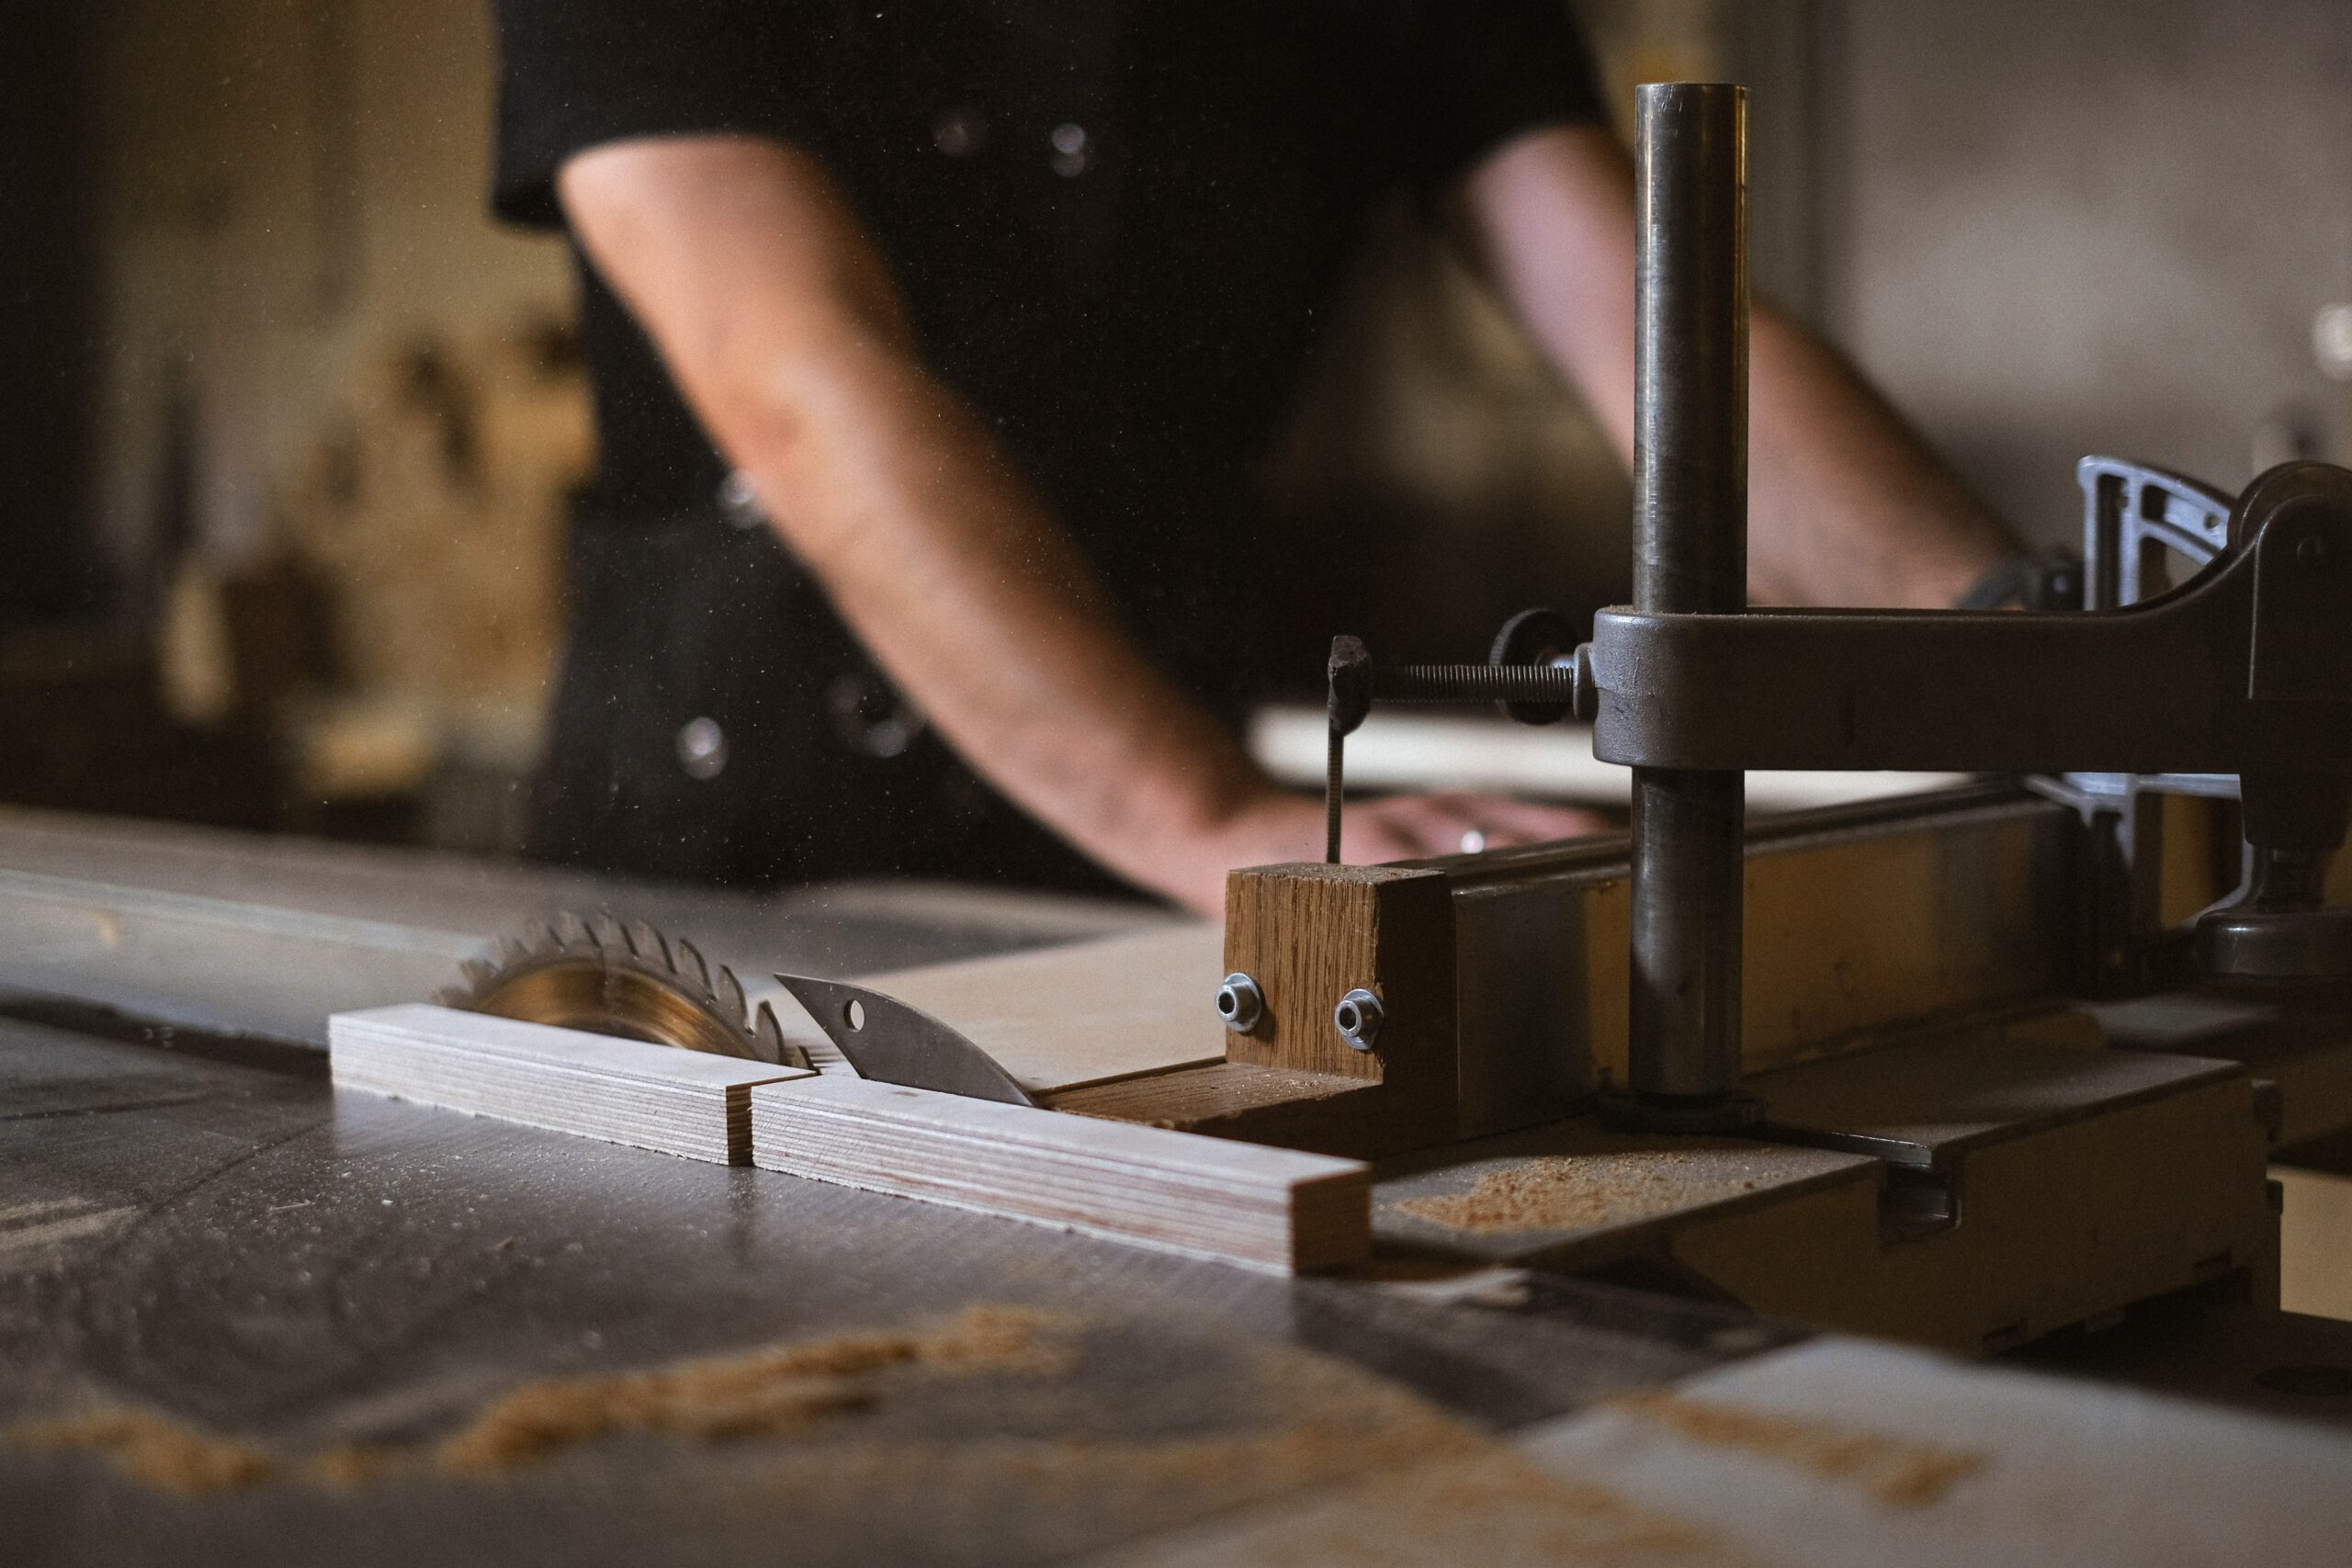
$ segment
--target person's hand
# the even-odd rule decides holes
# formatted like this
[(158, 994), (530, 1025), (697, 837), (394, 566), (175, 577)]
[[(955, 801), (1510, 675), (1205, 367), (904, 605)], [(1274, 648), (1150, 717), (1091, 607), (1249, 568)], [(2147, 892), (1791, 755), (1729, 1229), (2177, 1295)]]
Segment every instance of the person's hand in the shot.
[[(1385, 797), (1349, 805), (1342, 817), (1342, 860), (1360, 864), (1427, 858), (1577, 837), (1609, 830), (1612, 825), (1606, 816), (1588, 810), (1484, 795), (1450, 793)], [(1310, 858), (1319, 858), (1324, 843), (1322, 802), (1310, 802), (1316, 829)]]
[[(1342, 860), (1356, 864), (1421, 859), (1581, 836), (1611, 829), (1610, 818), (1593, 811), (1465, 793), (1392, 796), (1348, 804), (1342, 818)], [(1286, 791), (1269, 790), (1188, 846), (1162, 887), (1204, 915), (1223, 912), (1225, 874), (1239, 867), (1323, 859), (1326, 826), (1323, 802)]]

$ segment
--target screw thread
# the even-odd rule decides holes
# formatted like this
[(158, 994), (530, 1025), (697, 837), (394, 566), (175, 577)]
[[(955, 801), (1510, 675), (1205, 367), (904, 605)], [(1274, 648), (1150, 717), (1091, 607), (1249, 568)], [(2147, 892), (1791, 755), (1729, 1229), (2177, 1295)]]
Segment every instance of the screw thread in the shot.
[(1385, 666), (1376, 670), (1374, 692), (1379, 700), (1408, 702), (1459, 702), (1498, 701), (1573, 703), (1577, 694), (1577, 671), (1566, 665), (1501, 665), (1458, 663)]

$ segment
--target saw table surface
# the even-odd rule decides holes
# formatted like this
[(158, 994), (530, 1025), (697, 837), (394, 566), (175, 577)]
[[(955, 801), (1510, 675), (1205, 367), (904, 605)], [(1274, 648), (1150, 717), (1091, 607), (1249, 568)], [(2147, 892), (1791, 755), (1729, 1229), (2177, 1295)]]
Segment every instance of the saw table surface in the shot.
[[(1550, 1276), (1396, 1266), (1391, 1277), (1287, 1280), (736, 1168), (721, 1168), (333, 1089), (316, 1052), (187, 1035), (141, 1040), (21, 1020), (0, 1022), (0, 1512), (18, 1562), (244, 1563), (1023, 1562), (1126, 1552), (1188, 1562), (1360, 1562), (1373, 1537), (1396, 1560), (1690, 1562), (1863, 1561), (1887, 1528), (1939, 1562), (2007, 1562), (2043, 1527), (2053, 1475), (2138, 1525), (2071, 1561), (2232, 1561), (2227, 1551), (2144, 1555), (2168, 1529), (2143, 1493), (2205, 1520), (2189, 1545), (2262, 1541), (2271, 1562), (2325, 1562), (2342, 1538), (2344, 1494), (2312, 1478), (2352, 1475), (2352, 1434), (1873, 1348), (1806, 1359), (1805, 1335), (1726, 1309)], [(808, 1374), (781, 1406), (741, 1397), (698, 1426), (671, 1400), (701, 1358), (762, 1353)], [(1735, 1511), (1676, 1500), (1683, 1464), (1768, 1499), (1761, 1541)], [(2342, 1325), (2308, 1321), (2294, 1355), (2346, 1362)], [(2022, 1422), (2054, 1459), (2004, 1466), (1996, 1435)], [(2272, 1399), (2307, 1416), (2352, 1405), (2326, 1389)], [(2213, 1316), (2191, 1314), (2136, 1358), (2161, 1362), (2165, 1335), (2216, 1335)], [(1857, 1356), (1904, 1393), (1883, 1400), (1851, 1377)], [(2109, 1338), (2102, 1371), (2132, 1376), (2132, 1340)], [(2162, 1475), (2133, 1481), (2149, 1435), (2161, 1437)], [(174, 1448), (185, 1435), (236, 1444), (224, 1481), (218, 1450)], [(106, 1452), (109, 1420), (152, 1446)], [(1769, 1411), (1726, 1416), (1714, 1389)]]
[[(710, 1166), (330, 1089), (322, 1056), (288, 1048), (126, 1043), (48, 1025), (2, 1022), (0, 1041), (0, 1427), (86, 1410), (140, 1412), (259, 1446), (288, 1478), (193, 1497), (120, 1473), (96, 1454), (0, 1442), (0, 1508), (21, 1562), (660, 1562), (1039, 1560), (1105, 1545), (1701, 1370), (1797, 1337), (1736, 1314), (1594, 1286), (1508, 1291), (1482, 1307), (1355, 1282), (1285, 1280), (738, 1168)], [(481, 1474), (425, 1462), (353, 1485), (303, 1478), (341, 1444), (417, 1457), (518, 1386), (774, 1344), (936, 1330), (975, 1309), (1037, 1316), (1032, 1354), (927, 1371), (920, 1352), (853, 1387), (850, 1404), (769, 1438), (726, 1441), (630, 1431)]]
[[(695, 934), (715, 959), (873, 972), (1102, 934), (1153, 918), (1112, 908), (918, 890), (830, 889), (789, 900), (614, 886), (525, 869), (0, 813), (0, 1536), (11, 1562), (218, 1563), (1026, 1562), (1112, 1557), (1190, 1562), (1867, 1562), (1895, 1529), (1914, 1561), (2052, 1561), (2057, 1483), (2105, 1499), (2097, 1540), (2064, 1539), (2070, 1562), (2222, 1562), (2256, 1544), (2275, 1562), (2334, 1561), (2347, 1527), (2345, 1488), (2312, 1478), (2352, 1474), (2352, 1348), (2345, 1325), (2174, 1301), (2082, 1344), (2036, 1346), (2037, 1365), (2189, 1393), (2196, 1404), (1838, 1340), (1648, 1290), (1432, 1257), (1420, 1246), (1346, 1278), (1286, 1279), (744, 1168), (718, 1167), (331, 1089), (324, 1055), (298, 1043), (334, 1008), (418, 999), (473, 945), (521, 918), (615, 900)], [(2030, 1429), (2040, 1446), (2012, 1463), (1999, 1435)], [(2136, 1468), (2154, 1433), (2170, 1469)]]

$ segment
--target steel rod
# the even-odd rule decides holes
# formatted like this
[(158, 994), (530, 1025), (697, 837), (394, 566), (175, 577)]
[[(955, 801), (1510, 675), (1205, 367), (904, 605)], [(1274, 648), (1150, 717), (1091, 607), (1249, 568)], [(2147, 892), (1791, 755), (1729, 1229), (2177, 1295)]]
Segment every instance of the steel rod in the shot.
[[(1747, 338), (1746, 88), (1724, 84), (1645, 84), (1638, 89), (1635, 423), (1634, 607), (1651, 611), (1732, 615), (1746, 607)], [(1633, 775), (1629, 1080), (1634, 1115), (1672, 1123), (1723, 1124), (1746, 1115), (1738, 1095), (1743, 910), (1744, 773), (1635, 768)]]

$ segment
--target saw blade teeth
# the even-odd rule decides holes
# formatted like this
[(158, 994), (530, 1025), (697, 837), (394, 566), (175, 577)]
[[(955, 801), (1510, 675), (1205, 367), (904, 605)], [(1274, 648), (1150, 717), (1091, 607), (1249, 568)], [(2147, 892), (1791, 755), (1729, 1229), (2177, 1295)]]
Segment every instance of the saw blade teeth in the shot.
[(713, 993), (708, 969), (702, 956), (689, 941), (682, 938), (673, 942), (673, 969), (707, 998)]
[(775, 1065), (804, 1065), (789, 1062), (792, 1051), (784, 1039), (780, 1025), (770, 1004), (763, 1000), (758, 1004), (752, 1021), (752, 1033), (761, 1059)]
[(748, 1026), (747, 999), (741, 982), (729, 967), (722, 964), (717, 969), (715, 993), (721, 1010), (733, 1021)]
[(658, 930), (642, 920), (629, 922), (626, 930), (628, 948), (637, 957), (658, 964), (666, 968), (672, 967), (672, 961), (667, 943)]
[(478, 1011), (492, 1010), (529, 1021), (557, 1021), (541, 1014), (559, 1011), (572, 1027), (795, 1066), (805, 1064), (805, 1053), (788, 1041), (764, 1005), (754, 1018), (741, 981), (729, 967), (711, 964), (689, 941), (667, 939), (647, 922), (620, 919), (607, 909), (586, 915), (559, 909), (525, 924), (519, 931), (497, 937), (458, 965), (462, 980), (442, 989), (435, 998), (444, 1005)]

